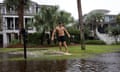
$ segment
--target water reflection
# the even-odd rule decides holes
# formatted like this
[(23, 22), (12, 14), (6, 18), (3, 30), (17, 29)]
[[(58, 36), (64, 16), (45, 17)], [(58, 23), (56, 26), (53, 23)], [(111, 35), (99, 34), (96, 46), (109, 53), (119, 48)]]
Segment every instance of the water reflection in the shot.
[(16, 58), (23, 57), (23, 54), (16, 54), (4, 53), (0, 53), (0, 60), (5, 61), (11, 58)]
[(66, 60), (61, 60), (63, 61), (19, 61), (15, 62), (11, 61), (7, 62), (9, 61), (4, 61), (0, 62), (0, 68), (1, 66), (0, 72), (66, 72), (66, 67), (67, 63), (66, 65)]
[(28, 72), (38, 71), (36, 72), (65, 72), (66, 68), (66, 60), (61, 60), (63, 61), (34, 61), (36, 62), (32, 61), (28, 62), (27, 66), (31, 66), (32, 67), (28, 67), (28, 70), (27, 68)]
[(111, 53), (109, 54), (104, 54), (98, 57), (89, 59), (79, 59), (63, 60), (53, 60), (49, 61), (51, 60), (47, 61), (48, 60), (44, 61), (34, 61), (36, 60), (32, 61), (9, 61), (5, 60), (9, 57), (8, 56), (4, 54), (2, 55), (0, 55), (1, 58), (2, 56), (3, 60), (4, 61), (0, 62), (0, 72), (120, 72), (120, 54), (116, 53)]

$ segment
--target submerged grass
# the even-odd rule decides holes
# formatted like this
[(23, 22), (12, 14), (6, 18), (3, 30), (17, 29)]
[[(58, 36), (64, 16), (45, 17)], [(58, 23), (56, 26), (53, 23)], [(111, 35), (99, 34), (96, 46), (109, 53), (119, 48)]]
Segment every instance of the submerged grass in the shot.
[[(56, 60), (66, 59), (81, 58), (87, 58), (92, 57), (99, 54), (106, 53), (115, 52), (120, 51), (120, 45), (86, 45), (86, 50), (81, 50), (80, 45), (76, 45), (78, 46), (71, 46), (67, 47), (69, 48), (69, 52), (73, 55), (67, 56), (68, 55), (56, 56), (46, 55), (35, 57), (30, 57), (26, 60), (55, 60), (58, 59)], [(23, 48), (1, 48), (0, 51), (0, 53), (17, 52), (23, 51)], [(13, 61), (24, 60), (24, 59), (22, 56), (18, 58), (17, 57), (11, 58), (10, 58), (7, 60)], [(41, 48), (43, 49), (39, 48), (27, 48), (27, 51), (39, 51), (42, 52), (40, 51), (45, 49)], [(46, 51), (47, 49), (50, 50), (59, 50), (58, 47), (55, 47), (51, 48), (45, 48)], [(1, 59), (0, 61), (2, 61)]]

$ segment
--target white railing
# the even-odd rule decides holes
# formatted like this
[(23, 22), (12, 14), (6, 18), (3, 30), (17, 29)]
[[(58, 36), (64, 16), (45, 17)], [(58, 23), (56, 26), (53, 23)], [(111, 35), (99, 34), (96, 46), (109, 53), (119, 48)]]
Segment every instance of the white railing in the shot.
[[(114, 37), (109, 35), (110, 34), (100, 33), (99, 34), (98, 29), (96, 29), (96, 34), (99, 39), (103, 41), (107, 44), (110, 44), (115, 43), (115, 38)], [(120, 41), (120, 35), (117, 40), (118, 41)]]

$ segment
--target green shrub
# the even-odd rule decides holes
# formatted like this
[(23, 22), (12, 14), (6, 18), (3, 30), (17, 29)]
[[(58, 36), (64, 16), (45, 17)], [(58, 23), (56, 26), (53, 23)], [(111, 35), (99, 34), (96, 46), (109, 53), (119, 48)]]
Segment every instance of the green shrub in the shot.
[(117, 43), (116, 44), (116, 45), (120, 45), (120, 42), (119, 42)]
[(11, 40), (10, 44), (13, 45), (17, 44), (18, 42), (19, 44), (19, 40), (18, 39), (14, 39), (12, 40)]
[(85, 41), (86, 44), (90, 44), (101, 45), (105, 44), (103, 41), (99, 40), (89, 40)]
[(118, 43), (114, 43), (111, 45), (120, 45), (120, 42), (116, 42)]
[(27, 38), (28, 42), (27, 40), (28, 44), (30, 44), (37, 45), (41, 43), (41, 38), (42, 34), (40, 33), (32, 33), (34, 34), (29, 34), (28, 36), (28, 40)]

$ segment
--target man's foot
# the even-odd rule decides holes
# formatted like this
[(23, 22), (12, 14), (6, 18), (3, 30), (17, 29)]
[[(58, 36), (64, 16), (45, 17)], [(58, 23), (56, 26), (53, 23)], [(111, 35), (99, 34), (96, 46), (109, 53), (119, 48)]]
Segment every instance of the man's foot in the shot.
[(68, 55), (73, 55), (67, 52), (63, 54)]
[(67, 50), (62, 51), (65, 53), (69, 53), (69, 51)]

